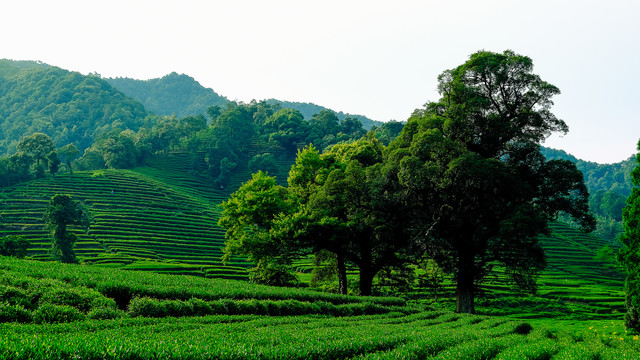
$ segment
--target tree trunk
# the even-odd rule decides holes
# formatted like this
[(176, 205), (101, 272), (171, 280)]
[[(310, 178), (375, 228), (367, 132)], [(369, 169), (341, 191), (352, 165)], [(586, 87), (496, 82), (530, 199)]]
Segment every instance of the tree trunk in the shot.
[(339, 293), (345, 295), (347, 294), (347, 281), (346, 266), (344, 256), (341, 254), (337, 254), (337, 261), (338, 281)]
[(360, 277), (359, 281), (360, 295), (363, 296), (370, 296), (372, 292), (372, 285), (374, 274), (370, 266), (365, 265), (360, 267)]
[(461, 313), (475, 314), (474, 300), (475, 296), (474, 273), (474, 265), (473, 256), (462, 256), (462, 253), (459, 259), (457, 279), (456, 296), (456, 312)]

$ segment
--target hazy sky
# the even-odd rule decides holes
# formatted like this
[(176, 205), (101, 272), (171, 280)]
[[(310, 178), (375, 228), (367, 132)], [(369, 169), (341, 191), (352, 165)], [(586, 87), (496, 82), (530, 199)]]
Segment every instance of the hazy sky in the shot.
[(640, 0), (579, 1), (558, 0), (360, 1), (307, 0), (147, 1), (48, 1), (6, 0), (0, 6), (0, 58), (36, 60), (82, 73), (96, 72), (105, 77), (121, 76), (142, 79), (161, 77), (173, 71), (186, 74), (231, 100), (247, 101), (268, 98), (315, 103), (340, 111), (365, 115), (376, 120), (406, 120), (413, 110), (430, 100), (438, 100), (437, 77), (443, 70), (453, 68), (465, 62), (470, 54), (482, 49), (501, 52), (508, 48), (533, 59), (536, 73), (563, 91), (555, 100), (554, 113), (569, 125), (570, 133), (563, 137), (553, 136), (544, 145), (562, 149), (582, 159), (599, 162), (618, 162), (634, 154), (640, 133)]

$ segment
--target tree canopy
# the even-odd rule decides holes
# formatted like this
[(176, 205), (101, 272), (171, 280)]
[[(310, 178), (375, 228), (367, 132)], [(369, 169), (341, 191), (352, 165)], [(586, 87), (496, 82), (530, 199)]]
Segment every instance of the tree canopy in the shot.
[(474, 312), (475, 288), (483, 279), (493, 262), (502, 263), (518, 285), (529, 287), (535, 286), (534, 276), (545, 264), (542, 250), (538, 244), (537, 235), (548, 232), (547, 223), (561, 212), (570, 214), (587, 230), (593, 229), (594, 221), (588, 210), (588, 194), (580, 172), (568, 161), (545, 161), (538, 144), (554, 131), (567, 132), (567, 125), (551, 113), (552, 97), (560, 91), (532, 73), (532, 59), (508, 51), (497, 53), (482, 51), (472, 55), (466, 63), (439, 76), (440, 100), (414, 112), (399, 137), (388, 146), (388, 157), (395, 166), (400, 184), (411, 192), (415, 211), (413, 229), (422, 242), (422, 248), (443, 269), (453, 274), (456, 282), (457, 312)]
[(640, 332), (640, 140), (637, 147), (639, 152), (636, 156), (636, 165), (631, 174), (634, 187), (630, 195), (627, 199), (627, 204), (623, 211), (624, 232), (620, 238), (623, 246), (618, 255), (618, 260), (625, 269), (627, 274), (626, 278), (625, 287), (627, 313), (625, 317), (625, 323), (627, 327), (637, 332)]
[(98, 77), (84, 75), (44, 64), (0, 60), (0, 155), (9, 155), (15, 152), (18, 144), (22, 137), (36, 133), (43, 133), (48, 135), (57, 147), (73, 142), (81, 151), (90, 146), (96, 139), (115, 128), (138, 130), (148, 115), (140, 102), (126, 96)]
[(52, 243), (51, 252), (52, 257), (65, 263), (73, 263), (77, 262), (73, 247), (76, 241), (76, 235), (67, 230), (69, 226), (76, 226), (85, 229), (89, 226), (89, 215), (88, 211), (84, 205), (73, 200), (71, 196), (62, 194), (56, 194), (51, 199), (44, 213), (43, 218), (47, 229), (52, 230), (53, 239)]

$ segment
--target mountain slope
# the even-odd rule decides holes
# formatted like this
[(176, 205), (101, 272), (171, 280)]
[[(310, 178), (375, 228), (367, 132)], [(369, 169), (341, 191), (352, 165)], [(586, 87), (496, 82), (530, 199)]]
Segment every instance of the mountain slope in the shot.
[(201, 114), (205, 113), (209, 106), (222, 106), (229, 102), (225, 97), (219, 95), (211, 89), (205, 88), (194, 79), (186, 75), (173, 72), (161, 78), (157, 78), (144, 81), (127, 78), (105, 78), (107, 82), (124, 93), (140, 101), (148, 111), (161, 115), (182, 117)]
[[(129, 78), (105, 78), (109, 83), (124, 93), (140, 101), (147, 110), (159, 115), (184, 117), (193, 115), (204, 114), (209, 106), (223, 106), (230, 101), (225, 97), (218, 94), (212, 89), (204, 87), (193, 78), (187, 75), (174, 72), (161, 78), (146, 80), (137, 80)], [(324, 110), (332, 110), (322, 106), (310, 103), (292, 102), (273, 99), (267, 99), (267, 104), (281, 103), (283, 108), (291, 108), (300, 111), (307, 120), (311, 119), (312, 115)], [(361, 115), (353, 115), (335, 111), (340, 121), (349, 116), (360, 119), (364, 128), (368, 130), (375, 126), (380, 126), (383, 122), (376, 121)]]
[(50, 242), (50, 234), (44, 230), (42, 216), (49, 199), (57, 193), (70, 194), (74, 199), (83, 201), (89, 207), (93, 220), (87, 234), (75, 230), (79, 240), (76, 244), (76, 253), (81, 260), (88, 263), (117, 265), (133, 269), (147, 269), (161, 272), (186, 273), (203, 276), (230, 277), (245, 278), (247, 264), (243, 261), (233, 262), (225, 266), (220, 262), (225, 231), (217, 226), (219, 211), (216, 205), (227, 196), (212, 189), (207, 181), (179, 171), (173, 171), (166, 166), (161, 168), (141, 168), (134, 170), (109, 170), (77, 172), (72, 176), (47, 177), (19, 184), (13, 187), (4, 189), (0, 209), (3, 223), (0, 229), (0, 236), (8, 234), (24, 235), (31, 243), (29, 255), (36, 258), (46, 258)]
[(116, 128), (128, 128), (135, 131), (142, 125), (147, 114), (142, 104), (118, 91), (99, 77), (89, 76), (36, 62), (20, 62), (8, 60), (0, 60), (0, 155), (7, 155), (15, 152), (16, 145), (22, 137), (37, 132), (42, 132), (50, 136), (58, 147), (74, 142), (81, 150), (90, 146), (96, 138)]

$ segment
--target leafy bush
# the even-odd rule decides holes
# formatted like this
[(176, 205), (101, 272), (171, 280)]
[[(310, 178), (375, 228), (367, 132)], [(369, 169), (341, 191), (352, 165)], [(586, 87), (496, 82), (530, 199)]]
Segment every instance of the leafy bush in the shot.
[(18, 305), (28, 307), (31, 305), (30, 298), (29, 294), (23, 289), (17, 287), (5, 285), (0, 285), (0, 302), (5, 302), (11, 305)]
[(115, 319), (123, 317), (127, 314), (123, 311), (112, 307), (96, 307), (87, 313), (87, 319), (102, 320)]
[(13, 256), (19, 258), (24, 258), (27, 254), (27, 250), (30, 245), (30, 242), (22, 236), (18, 235), (8, 235), (0, 238), (0, 255), (5, 256)]
[(76, 321), (85, 319), (85, 315), (81, 311), (74, 307), (67, 305), (58, 305), (45, 303), (39, 306), (33, 315), (33, 320), (38, 323), (63, 323)]
[(40, 299), (40, 303), (46, 303), (58, 305), (68, 305), (76, 308), (81, 311), (86, 313), (93, 307), (115, 307), (115, 301), (106, 299), (102, 294), (94, 290), (86, 288), (56, 288), (51, 291), (44, 293)]
[(32, 317), (31, 313), (22, 306), (20, 305), (13, 305), (6, 302), (0, 302), (0, 323), (5, 322), (30, 322)]

